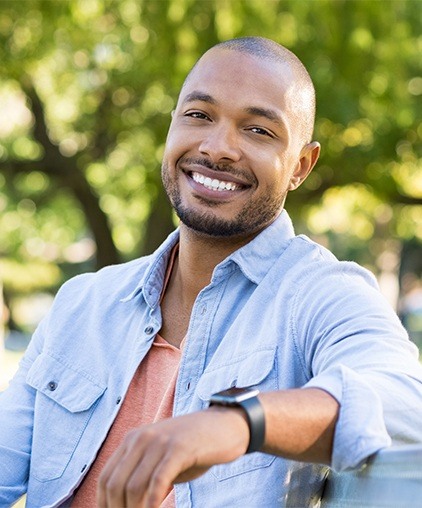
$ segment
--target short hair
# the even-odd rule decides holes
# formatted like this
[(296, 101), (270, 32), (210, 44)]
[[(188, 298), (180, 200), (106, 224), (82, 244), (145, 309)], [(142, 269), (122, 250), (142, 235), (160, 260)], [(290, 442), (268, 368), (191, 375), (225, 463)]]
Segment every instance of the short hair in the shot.
[[(299, 94), (295, 99), (296, 113), (296, 120), (302, 129), (303, 141), (308, 144), (312, 139), (314, 127), (316, 106), (315, 89), (311, 78), (307, 70), (301, 61), (293, 52), (274, 41), (263, 37), (253, 36), (236, 38), (221, 42), (212, 47), (208, 51), (219, 48), (236, 51), (249, 54), (263, 59), (272, 60), (281, 64), (287, 63), (292, 71), (303, 93)], [(185, 84), (188, 80), (190, 75), (202, 57), (193, 66), (186, 79)]]

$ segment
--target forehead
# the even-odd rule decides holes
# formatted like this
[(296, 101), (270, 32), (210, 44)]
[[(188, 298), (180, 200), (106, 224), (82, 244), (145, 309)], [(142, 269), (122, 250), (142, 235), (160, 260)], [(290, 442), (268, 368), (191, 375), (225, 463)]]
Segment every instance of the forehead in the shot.
[(272, 59), (264, 58), (234, 50), (222, 49), (214, 49), (207, 52), (199, 61), (193, 69), (185, 82), (180, 95), (180, 102), (183, 102), (184, 98), (194, 90), (209, 94), (218, 102), (227, 100), (234, 103), (265, 103), (274, 107), (286, 107), (294, 84), (294, 77), (289, 65)]

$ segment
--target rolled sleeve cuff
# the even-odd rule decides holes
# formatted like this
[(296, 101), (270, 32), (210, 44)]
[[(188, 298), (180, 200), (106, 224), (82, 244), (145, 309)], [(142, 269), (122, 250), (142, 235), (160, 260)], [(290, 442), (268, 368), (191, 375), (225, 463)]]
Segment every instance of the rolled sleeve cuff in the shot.
[(391, 439), (386, 430), (383, 415), (383, 409), (380, 397), (362, 377), (350, 368), (340, 365), (319, 374), (307, 383), (303, 388), (319, 388), (331, 394), (338, 402), (340, 406), (338, 419), (335, 431), (331, 467), (338, 472), (358, 467), (364, 463), (367, 458), (381, 449), (391, 445)]

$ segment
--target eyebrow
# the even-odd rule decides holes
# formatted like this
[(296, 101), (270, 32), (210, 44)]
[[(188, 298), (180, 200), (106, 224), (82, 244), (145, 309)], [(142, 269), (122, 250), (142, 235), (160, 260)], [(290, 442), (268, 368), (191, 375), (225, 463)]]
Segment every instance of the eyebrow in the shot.
[(247, 113), (252, 115), (257, 116), (263, 117), (277, 124), (281, 127), (286, 128), (285, 122), (284, 121), (280, 115), (275, 111), (271, 109), (264, 108), (258, 107), (250, 107), (246, 109)]
[(215, 105), (217, 102), (211, 95), (201, 92), (197, 91), (193, 91), (186, 96), (183, 101), (183, 104), (196, 101), (200, 101)]

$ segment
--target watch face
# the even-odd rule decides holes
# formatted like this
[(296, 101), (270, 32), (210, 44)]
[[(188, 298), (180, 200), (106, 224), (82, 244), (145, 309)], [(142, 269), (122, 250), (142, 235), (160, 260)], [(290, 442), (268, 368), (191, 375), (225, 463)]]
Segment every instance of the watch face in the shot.
[(233, 404), (238, 403), (256, 396), (260, 392), (257, 389), (248, 387), (245, 388), (233, 387), (212, 395), (210, 401), (211, 403), (228, 404)]

